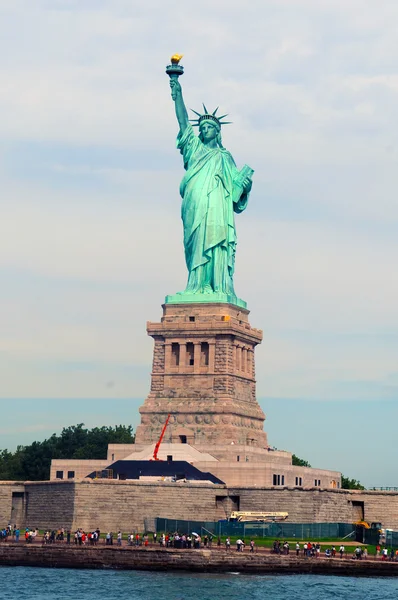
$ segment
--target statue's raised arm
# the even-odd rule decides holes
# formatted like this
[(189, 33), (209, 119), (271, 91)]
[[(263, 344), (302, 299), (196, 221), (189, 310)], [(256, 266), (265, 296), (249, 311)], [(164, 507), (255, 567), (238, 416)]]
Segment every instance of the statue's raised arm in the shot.
[(170, 79), (171, 94), (175, 104), (175, 110), (177, 119), (180, 129), (181, 133), (184, 133), (187, 126), (189, 122), (188, 115), (183, 98), (181, 85), (177, 79)]
[(178, 79), (184, 72), (183, 65), (179, 65), (180, 55), (174, 55), (166, 68), (166, 72), (170, 78), (171, 93), (180, 130), (177, 139), (177, 146), (183, 157), (186, 173), (180, 185), (180, 193), (183, 199), (181, 213), (184, 229), (184, 240), (185, 256), (188, 273), (187, 287), (184, 291), (166, 298), (166, 303), (226, 302), (245, 307), (246, 303), (235, 295), (233, 283), (236, 244), (235, 213), (239, 214), (246, 208), (251, 187), (253, 170), (247, 165), (239, 172), (230, 152), (223, 147), (221, 135), (221, 126), (229, 123), (223, 120), (227, 115), (217, 116), (218, 108), (210, 113), (203, 104), (204, 114), (194, 111), (196, 118), (191, 119), (192, 125), (198, 127), (198, 137), (189, 123), (188, 113), (183, 98), (181, 86)]

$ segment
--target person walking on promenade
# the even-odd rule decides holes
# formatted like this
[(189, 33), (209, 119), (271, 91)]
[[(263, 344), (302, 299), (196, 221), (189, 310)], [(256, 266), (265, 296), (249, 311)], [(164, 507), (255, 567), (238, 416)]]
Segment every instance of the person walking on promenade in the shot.
[(345, 548), (343, 544), (341, 544), (339, 549), (340, 557), (341, 558), (343, 558), (343, 556), (345, 552)]
[(226, 548), (227, 553), (229, 550), (230, 552), (231, 541), (230, 543), (230, 538), (228, 537), (227, 536), (225, 544)]
[(250, 544), (250, 552), (253, 553), (254, 553), (254, 551), (255, 543), (253, 539), (251, 539)]
[(122, 534), (120, 530), (119, 529), (117, 536), (117, 544), (119, 547), (122, 546)]
[(334, 558), (336, 555), (336, 550), (335, 546), (332, 546), (331, 551), (331, 556)]
[(272, 552), (276, 554), (280, 554), (281, 552), (280, 545), (280, 541), (278, 540), (273, 541)]
[(15, 531), (15, 541), (18, 542), (19, 542), (20, 536), (20, 530), (18, 527)]
[(299, 556), (300, 554), (300, 545), (297, 541), (296, 543), (296, 556)]

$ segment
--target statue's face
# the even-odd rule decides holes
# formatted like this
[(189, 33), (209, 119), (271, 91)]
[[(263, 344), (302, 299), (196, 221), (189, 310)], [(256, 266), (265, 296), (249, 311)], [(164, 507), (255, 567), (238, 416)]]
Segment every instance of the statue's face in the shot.
[(205, 144), (209, 142), (217, 137), (217, 128), (211, 123), (207, 121), (203, 122), (202, 122), (199, 129)]

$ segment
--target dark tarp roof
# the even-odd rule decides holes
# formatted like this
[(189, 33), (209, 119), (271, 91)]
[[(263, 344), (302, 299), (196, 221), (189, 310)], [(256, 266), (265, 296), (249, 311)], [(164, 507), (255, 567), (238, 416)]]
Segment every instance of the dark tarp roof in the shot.
[(120, 478), (121, 479), (138, 480), (141, 476), (164, 477), (174, 477), (178, 480), (183, 479), (190, 481), (210, 481), (215, 484), (223, 484), (225, 483), (210, 473), (201, 471), (186, 461), (145, 461), (119, 460), (112, 464), (103, 470), (90, 473), (87, 477), (92, 479), (96, 478), (98, 473), (103, 473), (104, 479), (109, 475), (105, 473), (108, 470), (112, 470), (114, 479)]

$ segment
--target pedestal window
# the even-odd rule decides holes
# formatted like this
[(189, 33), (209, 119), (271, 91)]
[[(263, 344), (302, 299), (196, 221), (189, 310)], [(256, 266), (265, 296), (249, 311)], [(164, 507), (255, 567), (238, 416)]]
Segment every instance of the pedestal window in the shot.
[(179, 366), (180, 362), (180, 345), (177, 343), (172, 343), (171, 356), (171, 365), (174, 366)]
[(205, 367), (209, 366), (209, 344), (206, 342), (202, 342), (201, 345), (201, 358), (200, 362), (201, 366)]
[(194, 366), (194, 344), (192, 343), (187, 343), (186, 346), (186, 366)]

